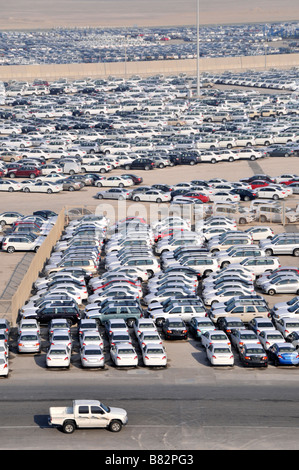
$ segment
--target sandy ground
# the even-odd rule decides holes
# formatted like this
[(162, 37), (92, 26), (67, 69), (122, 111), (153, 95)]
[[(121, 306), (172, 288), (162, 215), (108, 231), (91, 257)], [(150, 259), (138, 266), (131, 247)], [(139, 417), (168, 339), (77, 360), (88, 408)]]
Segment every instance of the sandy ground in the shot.
[[(53, 0), (49, 1), (43, 0), (12, 0), (8, 2), (0, 0), (0, 29), (43, 29), (57, 27), (115, 27), (185, 25), (196, 25), (196, 0), (149, 0)], [(200, 24), (218, 24), (280, 21), (285, 20), (299, 20), (299, 5), (297, 0), (253, 0), (249, 2), (245, 0), (200, 0)]]

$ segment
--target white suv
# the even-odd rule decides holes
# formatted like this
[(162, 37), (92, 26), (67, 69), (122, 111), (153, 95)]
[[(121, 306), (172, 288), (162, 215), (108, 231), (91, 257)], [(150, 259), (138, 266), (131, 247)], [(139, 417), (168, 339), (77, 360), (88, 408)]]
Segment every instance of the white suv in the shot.
[(38, 237), (34, 238), (33, 236), (28, 235), (24, 235), (14, 234), (16, 235), (11, 235), (3, 238), (2, 243), (2, 250), (7, 252), (12, 253), (16, 251), (34, 251), (36, 252), (41, 245), (44, 240), (44, 237)]

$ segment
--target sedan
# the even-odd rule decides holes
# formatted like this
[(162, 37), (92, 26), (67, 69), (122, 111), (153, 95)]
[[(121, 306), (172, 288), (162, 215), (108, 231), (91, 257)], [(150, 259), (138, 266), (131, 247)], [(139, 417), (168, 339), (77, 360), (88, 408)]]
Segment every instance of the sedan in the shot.
[(233, 366), (234, 364), (234, 357), (230, 346), (226, 343), (221, 344), (223, 343), (217, 341), (217, 343), (213, 343), (209, 345), (206, 349), (206, 354), (209, 361), (211, 365), (215, 366), (219, 365), (224, 366)]
[(232, 330), (230, 336), (231, 341), (232, 343), (239, 352), (242, 350), (245, 345), (249, 346), (253, 346), (260, 345), (260, 342), (256, 334), (251, 330), (243, 329), (239, 329), (241, 330)]
[(70, 348), (57, 345), (58, 346), (52, 345), (51, 345), (46, 355), (46, 367), (49, 368), (53, 367), (66, 368), (70, 368), (71, 352)]
[(131, 192), (123, 188), (109, 188), (111, 189), (100, 191), (94, 196), (98, 199), (113, 199), (122, 200), (129, 199), (131, 196)]
[(293, 344), (286, 342), (275, 343), (269, 347), (268, 352), (269, 360), (273, 361), (275, 366), (284, 365), (299, 365), (299, 356), (296, 349)]
[(240, 201), (240, 197), (239, 194), (235, 194), (229, 191), (218, 191), (211, 195), (210, 196), (210, 201), (215, 202), (238, 202)]
[(9, 371), (9, 366), (7, 356), (0, 354), (0, 376), (8, 377)]
[(203, 333), (207, 331), (215, 330), (216, 329), (214, 324), (209, 318), (205, 317), (193, 317), (190, 322), (189, 326), (190, 332), (196, 339), (200, 339)]
[(33, 332), (30, 331), (28, 332), (21, 333), (18, 339), (18, 343), (17, 347), (19, 353), (39, 353), (41, 350), (41, 338), (39, 334), (39, 333), (33, 331)]
[(0, 191), (9, 191), (7, 192), (21, 191), (22, 189), (22, 184), (20, 183), (18, 183), (12, 180), (0, 180)]
[(188, 330), (186, 325), (184, 321), (179, 318), (174, 318), (170, 319), (166, 319), (162, 327), (162, 331), (165, 336), (166, 340), (175, 339), (182, 339), (186, 340), (188, 337)]
[(257, 333), (257, 335), (261, 344), (266, 351), (275, 343), (286, 341), (285, 340), (283, 336), (280, 332), (275, 329), (271, 330), (264, 330)]
[(99, 180), (94, 184), (98, 187), (117, 187), (122, 188), (126, 187), (131, 186), (134, 184), (133, 180), (128, 178), (124, 178), (120, 176), (109, 176), (111, 177), (100, 179), (102, 180)]
[(52, 193), (58, 193), (62, 191), (64, 187), (60, 184), (55, 184), (47, 182), (37, 182), (35, 183), (28, 184), (26, 183), (22, 183), (23, 187), (22, 191), (27, 193), (32, 192), (38, 192), (51, 194)]
[(105, 362), (103, 349), (99, 346), (93, 345), (85, 345), (87, 346), (82, 347), (80, 352), (80, 356), (81, 364), (83, 368), (104, 368)]
[(165, 350), (161, 344), (159, 344), (151, 343), (146, 345), (141, 349), (143, 362), (145, 366), (152, 367), (166, 367), (167, 365), (167, 356)]
[(240, 351), (239, 355), (240, 357), (241, 362), (244, 366), (255, 367), (267, 367), (268, 363), (268, 357), (265, 351), (261, 345), (245, 345)]
[(169, 191), (169, 193), (165, 193), (161, 191), (157, 190), (149, 190), (143, 193), (143, 192), (134, 191), (134, 195), (132, 197), (133, 201), (140, 202), (138, 201), (151, 202), (161, 203), (164, 202), (170, 202), (171, 200), (171, 195)]
[(110, 355), (112, 360), (117, 367), (137, 367), (138, 363), (138, 357), (136, 351), (132, 345), (128, 343), (118, 343), (111, 346), (110, 351)]
[(212, 344), (221, 343), (222, 345), (225, 344), (230, 347), (231, 343), (227, 335), (221, 330), (220, 330), (214, 329), (216, 330), (208, 331), (204, 332), (201, 337), (201, 342), (204, 347), (207, 348)]

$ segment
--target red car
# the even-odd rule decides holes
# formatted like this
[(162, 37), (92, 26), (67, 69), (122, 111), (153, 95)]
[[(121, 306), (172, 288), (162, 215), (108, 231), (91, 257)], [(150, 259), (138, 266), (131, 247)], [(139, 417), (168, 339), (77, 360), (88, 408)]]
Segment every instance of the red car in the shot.
[(7, 170), (7, 175), (9, 178), (22, 177), (33, 179), (42, 174), (41, 170), (35, 167), (25, 166), (16, 166), (14, 167), (9, 167)]
[(182, 195), (182, 197), (192, 198), (201, 200), (204, 204), (205, 203), (210, 201), (210, 198), (207, 196), (198, 192), (189, 192), (187, 193)]
[(269, 185), (270, 183), (271, 182), (261, 180), (258, 180), (250, 182), (250, 185), (252, 189), (255, 189), (261, 187), (265, 187)]

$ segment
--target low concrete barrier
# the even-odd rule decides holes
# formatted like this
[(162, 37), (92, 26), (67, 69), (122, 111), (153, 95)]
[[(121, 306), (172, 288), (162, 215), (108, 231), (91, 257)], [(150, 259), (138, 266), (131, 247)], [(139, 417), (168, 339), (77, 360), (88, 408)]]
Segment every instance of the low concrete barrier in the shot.
[[(190, 75), (196, 75), (197, 71), (197, 59), (186, 59), (184, 60), (173, 60), (126, 62), (122, 62), (66, 64), (14, 65), (0, 67), (0, 80), (4, 81), (13, 80), (25, 80), (32, 81), (35, 79), (43, 79), (51, 81), (62, 77), (72, 79), (76, 79), (89, 77), (94, 78), (106, 78), (110, 76), (119, 77), (129, 77), (134, 75), (145, 76), (149, 76), (159, 74), (169, 75), (183, 73)], [(251, 69), (258, 70), (263, 70), (271, 68), (286, 69), (299, 66), (299, 54), (279, 54), (275, 55), (246, 56), (234, 57), (201, 58), (199, 62), (201, 72), (244, 71)]]

